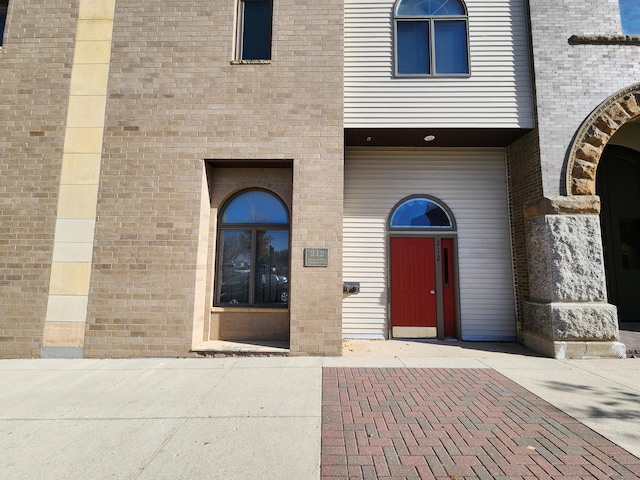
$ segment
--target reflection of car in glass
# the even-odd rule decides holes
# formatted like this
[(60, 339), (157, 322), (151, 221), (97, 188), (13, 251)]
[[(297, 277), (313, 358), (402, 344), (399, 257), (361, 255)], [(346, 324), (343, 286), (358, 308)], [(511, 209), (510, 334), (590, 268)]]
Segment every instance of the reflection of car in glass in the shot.
[[(270, 273), (272, 274), (257, 274), (255, 278), (255, 294), (254, 303), (287, 303), (288, 299), (288, 281), (286, 277)], [(220, 303), (227, 303), (236, 304), (249, 302), (249, 274), (242, 273), (221, 284)]]

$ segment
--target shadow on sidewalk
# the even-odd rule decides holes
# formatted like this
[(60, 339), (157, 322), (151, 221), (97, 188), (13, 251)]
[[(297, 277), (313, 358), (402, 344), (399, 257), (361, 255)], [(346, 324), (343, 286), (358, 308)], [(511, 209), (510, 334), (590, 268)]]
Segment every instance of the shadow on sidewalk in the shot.
[(569, 394), (575, 394), (586, 397), (582, 407), (574, 405), (574, 408), (578, 408), (582, 413), (580, 416), (596, 419), (605, 419), (609, 418), (621, 420), (625, 420), (640, 421), (640, 410), (637, 409), (640, 402), (640, 395), (621, 388), (613, 387), (604, 388), (596, 385), (578, 384), (571, 384), (555, 381), (547, 381), (542, 383), (547, 387)]

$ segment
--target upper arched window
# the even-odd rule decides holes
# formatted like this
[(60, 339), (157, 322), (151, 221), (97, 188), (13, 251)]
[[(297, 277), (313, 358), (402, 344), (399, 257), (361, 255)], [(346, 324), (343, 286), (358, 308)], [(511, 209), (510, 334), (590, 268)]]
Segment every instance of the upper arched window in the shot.
[(416, 76), (437, 75), (469, 75), (468, 17), (466, 7), (461, 0), (397, 0), (394, 11), (395, 37), (395, 67), (396, 75), (412, 75)]
[(221, 306), (286, 306), (288, 302), (289, 252), (289, 215), (285, 204), (273, 193), (259, 189), (252, 189), (241, 192), (232, 198), (222, 207), (218, 229), (218, 245), (216, 293), (214, 303)]
[(451, 214), (439, 203), (434, 199), (424, 196), (414, 196), (400, 202), (392, 211), (389, 221), (389, 229), (428, 229), (451, 230), (455, 229)]
[(287, 210), (281, 200), (271, 193), (264, 190), (248, 190), (233, 198), (226, 206), (223, 211), (221, 224), (288, 224), (289, 222)]

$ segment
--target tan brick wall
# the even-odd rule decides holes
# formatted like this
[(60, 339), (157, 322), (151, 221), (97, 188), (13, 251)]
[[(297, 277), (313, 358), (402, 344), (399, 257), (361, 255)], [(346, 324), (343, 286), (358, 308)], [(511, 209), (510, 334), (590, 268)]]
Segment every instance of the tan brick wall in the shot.
[(78, 4), (77, 0), (53, 1), (19, 0), (10, 2), (4, 41), (0, 55), (0, 171), (0, 357), (8, 358), (40, 356), (47, 303), (62, 155)]
[[(188, 355), (192, 344), (193, 311), (197, 311), (196, 298), (199, 242), (207, 236), (200, 235), (201, 195), (206, 195), (201, 183), (202, 164), (205, 159), (290, 159), (293, 163), (290, 311), (292, 354), (339, 354), (341, 333), (342, 210), (343, 166), (342, 89), (342, 2), (302, 2), (291, 0), (274, 2), (273, 55), (269, 65), (233, 65), (235, 0), (198, 1), (185, 4), (154, 0), (117, 2), (106, 113), (105, 141), (98, 197), (97, 222), (85, 344), (85, 356)], [(328, 268), (303, 268), (303, 248), (328, 246), (331, 260)]]
[(289, 337), (289, 311), (280, 311), (273, 309), (269, 311), (260, 311), (260, 309), (241, 309), (236, 313), (228, 310), (223, 312), (214, 311), (211, 313), (209, 329), (211, 339), (215, 340), (219, 339), (227, 341), (286, 341)]

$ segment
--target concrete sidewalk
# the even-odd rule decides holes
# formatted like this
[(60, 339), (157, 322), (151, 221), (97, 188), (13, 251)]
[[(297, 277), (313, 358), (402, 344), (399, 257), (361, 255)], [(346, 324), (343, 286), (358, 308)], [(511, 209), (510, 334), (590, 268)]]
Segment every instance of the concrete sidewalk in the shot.
[(344, 357), (309, 357), (100, 360), (1, 360), (0, 370), (0, 478), (17, 479), (319, 479), (321, 472), (323, 370), (337, 372), (344, 368), (377, 368), (380, 375), (397, 368), (410, 373), (417, 368), (488, 369), (504, 376), (573, 417), (636, 456), (640, 456), (640, 359), (560, 361), (538, 357), (517, 345), (489, 344), (347, 341)]

